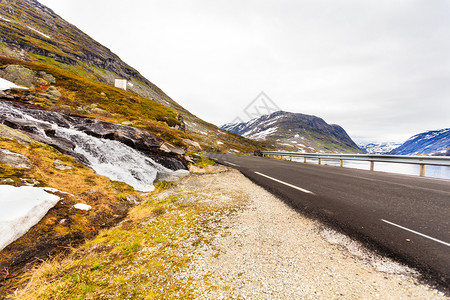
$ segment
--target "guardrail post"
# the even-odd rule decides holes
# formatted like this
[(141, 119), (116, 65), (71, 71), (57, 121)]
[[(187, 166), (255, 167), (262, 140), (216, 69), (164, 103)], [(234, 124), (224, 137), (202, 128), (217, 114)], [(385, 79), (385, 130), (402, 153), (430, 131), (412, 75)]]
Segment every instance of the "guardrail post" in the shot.
[(370, 161), (370, 171), (374, 171), (374, 161)]
[(340, 167), (343, 167), (343, 159), (340, 159)]
[(306, 165), (307, 161), (306, 157), (304, 157), (304, 158), (304, 162)]
[(318, 158), (318, 164), (321, 165), (321, 158)]
[(425, 164), (420, 164), (420, 176), (423, 176), (421, 177), (425, 176)]
[(291, 159), (289, 159), (291, 162), (293, 157), (292, 156), (288, 157)]

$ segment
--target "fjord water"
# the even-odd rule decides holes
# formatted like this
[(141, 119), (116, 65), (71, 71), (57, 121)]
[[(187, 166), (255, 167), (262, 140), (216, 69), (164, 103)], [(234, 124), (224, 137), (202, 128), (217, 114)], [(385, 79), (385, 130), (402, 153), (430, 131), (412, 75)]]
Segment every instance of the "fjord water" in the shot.
[[(391, 163), (375, 162), (374, 169), (376, 171), (419, 176), (420, 169), (419, 165), (396, 163)], [(427, 177), (443, 179), (450, 179), (450, 167), (446, 166), (431, 166), (427, 165), (425, 170), (425, 176)], [(351, 168), (361, 169), (366, 170), (370, 170), (370, 162), (366, 161), (352, 161), (344, 161), (344, 167)], [(340, 164), (339, 160), (322, 159), (322, 164), (334, 166), (339, 166)], [(317, 159), (308, 159), (307, 162), (316, 164), (318, 163)], [(303, 162), (303, 158), (294, 158), (295, 161)]]
[[(54, 132), (55, 136), (70, 141), (76, 145), (72, 151), (86, 160), (88, 165), (99, 174), (107, 177), (112, 180), (121, 181), (130, 185), (137, 190), (145, 192), (150, 191), (154, 189), (153, 184), (158, 172), (165, 173), (172, 173), (172, 171), (157, 163), (148, 157), (128, 146), (122, 143), (117, 141), (94, 137), (70, 127), (64, 127), (57, 124), (58, 120), (59, 114), (54, 112), (43, 112), (39, 113), (33, 112), (29, 109), (24, 109), (16, 107), (4, 102), (0, 102), (0, 116), (4, 119), (16, 119), (30, 122), (37, 125), (37, 128), (51, 128)], [(46, 131), (39, 129), (33, 133), (51, 140), (52, 136), (47, 136)]]

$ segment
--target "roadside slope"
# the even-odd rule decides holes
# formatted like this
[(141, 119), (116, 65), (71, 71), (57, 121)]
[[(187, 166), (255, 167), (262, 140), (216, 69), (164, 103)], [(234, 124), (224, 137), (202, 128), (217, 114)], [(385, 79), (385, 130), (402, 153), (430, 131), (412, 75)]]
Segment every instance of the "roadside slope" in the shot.
[(268, 192), (252, 183), (239, 172), (220, 166), (216, 169), (208, 167), (214, 174), (194, 175), (183, 179), (167, 189), (155, 194), (143, 204), (133, 209), (125, 220), (116, 228), (105, 231), (96, 239), (89, 241), (65, 260), (49, 262), (23, 277), (22, 288), (15, 293), (18, 299), (41, 296), (49, 299), (62, 298), (67, 296), (93, 298), (100, 296), (107, 299), (125, 296), (173, 299), (186, 298), (208, 298), (219, 299), (233, 297), (243, 297), (251, 299), (348, 298), (373, 298), (396, 299), (406, 298), (431, 299), (445, 299), (443, 294), (425, 285), (421, 285), (414, 277), (414, 271), (379, 257), (361, 247), (356, 243), (298, 214)]

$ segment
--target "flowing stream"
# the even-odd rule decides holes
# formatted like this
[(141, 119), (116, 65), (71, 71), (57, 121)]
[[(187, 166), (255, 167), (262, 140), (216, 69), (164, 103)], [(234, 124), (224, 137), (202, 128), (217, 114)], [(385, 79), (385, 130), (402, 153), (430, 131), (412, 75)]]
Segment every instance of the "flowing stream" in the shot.
[[(67, 140), (75, 144), (75, 148), (72, 150), (78, 157), (83, 157), (89, 167), (93, 169), (99, 174), (107, 177), (112, 180), (121, 181), (130, 185), (136, 190), (145, 192), (154, 190), (153, 183), (158, 173), (172, 174), (174, 172), (168, 169), (136, 150), (120, 142), (112, 140), (94, 137), (77, 130), (60, 114), (54, 112), (40, 111), (35, 110), (18, 108), (4, 102), (0, 102), (0, 110), (1, 122), (6, 119), (13, 120), (22, 120), (36, 124), (37, 129), (32, 132), (44, 138), (52, 140), (53, 136)], [(49, 136), (43, 128), (50, 128), (53, 134)]]

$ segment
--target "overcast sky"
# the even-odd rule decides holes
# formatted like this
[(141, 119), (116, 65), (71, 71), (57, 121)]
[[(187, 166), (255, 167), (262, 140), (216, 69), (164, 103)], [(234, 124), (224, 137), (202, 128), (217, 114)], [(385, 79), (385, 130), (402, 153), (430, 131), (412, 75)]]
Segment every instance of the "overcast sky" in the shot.
[(40, 0), (47, 6), (117, 54), (126, 62), (166, 92), (169, 96), (196, 115), (209, 122), (219, 125), (232, 121), (239, 116), (245, 120), (244, 108), (263, 90), (282, 110), (319, 116), (327, 122), (341, 125), (355, 141), (403, 141), (415, 134), (428, 130), (450, 127), (450, 0), (279, 0), (275, 1), (247, 0), (193, 0), (132, 0)]

